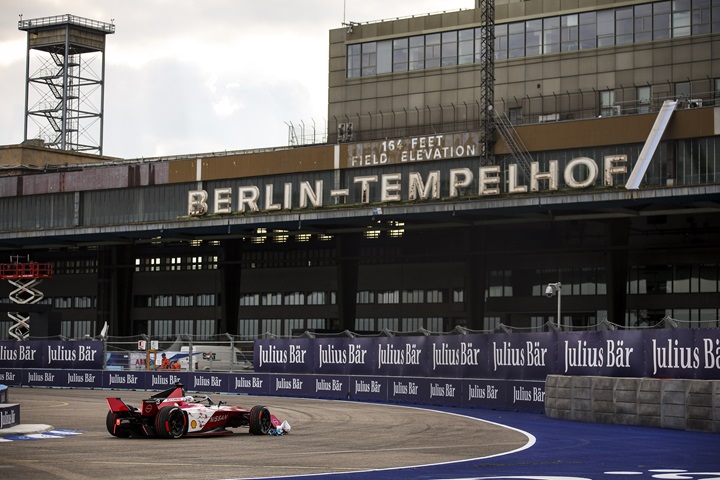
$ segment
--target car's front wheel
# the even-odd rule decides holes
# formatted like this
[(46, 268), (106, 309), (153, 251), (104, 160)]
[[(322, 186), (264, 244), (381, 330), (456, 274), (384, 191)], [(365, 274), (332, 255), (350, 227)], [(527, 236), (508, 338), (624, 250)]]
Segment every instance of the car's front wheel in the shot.
[(252, 434), (257, 435), (267, 435), (272, 427), (272, 422), (269, 410), (264, 406), (257, 405), (251, 409), (249, 421), (249, 429)]
[(161, 438), (179, 438), (183, 436), (185, 432), (187, 423), (185, 413), (178, 406), (166, 406), (159, 410), (155, 419), (155, 427), (156, 435)]

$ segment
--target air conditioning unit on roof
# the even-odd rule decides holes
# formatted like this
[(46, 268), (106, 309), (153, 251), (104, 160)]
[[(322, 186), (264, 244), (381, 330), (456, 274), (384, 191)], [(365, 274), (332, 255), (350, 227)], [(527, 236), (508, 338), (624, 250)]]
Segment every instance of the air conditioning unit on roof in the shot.
[(692, 99), (688, 100), (688, 108), (698, 108), (702, 106), (702, 99)]

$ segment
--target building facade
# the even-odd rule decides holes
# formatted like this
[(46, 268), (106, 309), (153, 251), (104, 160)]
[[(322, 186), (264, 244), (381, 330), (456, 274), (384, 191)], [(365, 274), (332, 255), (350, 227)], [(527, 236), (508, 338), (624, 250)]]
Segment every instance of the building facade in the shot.
[[(496, 2), (492, 63), (484, 60), (479, 9), (344, 26), (329, 33), (329, 144), (136, 160), (89, 156), (28, 145), (1, 147), (0, 156), (6, 175), (0, 178), (0, 247), (9, 257), (53, 263), (55, 274), (38, 287), (46, 297), (41, 301), (57, 320), (56, 333), (73, 338), (97, 334), (107, 321), (111, 336), (210, 337), (225, 333), (242, 338), (315, 332), (404, 333), (466, 331), (623, 328), (653, 326), (667, 317), (684, 327), (718, 327), (720, 315), (720, 107), (720, 1), (676, 0), (659, 2)], [(476, 102), (488, 63), (494, 67), (494, 111), (502, 129), (489, 153), (482, 150), (477, 133), (487, 119)], [(658, 141), (639, 189), (625, 187), (651, 139)], [(662, 133), (653, 128), (661, 106), (669, 99), (675, 109)], [(545, 297), (548, 284), (560, 282), (563, 299)], [(7, 299), (11, 286), (2, 284), (0, 298)], [(0, 339), (11, 325), (0, 319)]]

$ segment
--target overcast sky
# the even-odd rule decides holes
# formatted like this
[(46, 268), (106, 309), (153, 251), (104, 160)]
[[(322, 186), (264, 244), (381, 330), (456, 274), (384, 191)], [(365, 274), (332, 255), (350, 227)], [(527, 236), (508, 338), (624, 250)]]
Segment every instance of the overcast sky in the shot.
[(285, 146), (288, 142), (288, 123), (298, 126), (303, 122), (308, 133), (314, 121), (318, 132), (325, 132), (327, 120), (328, 30), (341, 27), (344, 21), (364, 22), (474, 7), (473, 0), (226, 0), (2, 0), (0, 7), (0, 88), (2, 95), (0, 114), (0, 145), (20, 144), (23, 140), (27, 33), (17, 28), (21, 13), (25, 20), (56, 15), (70, 14), (116, 25), (116, 33), (107, 36), (106, 53), (104, 127), (104, 155), (133, 158)]

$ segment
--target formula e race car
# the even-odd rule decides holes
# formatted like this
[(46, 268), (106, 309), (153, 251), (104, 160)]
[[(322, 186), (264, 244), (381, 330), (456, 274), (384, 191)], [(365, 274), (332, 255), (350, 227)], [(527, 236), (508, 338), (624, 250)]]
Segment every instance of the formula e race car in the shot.
[(250, 434), (265, 435), (282, 424), (265, 406), (254, 406), (250, 411), (240, 407), (227, 405), (222, 401), (216, 404), (206, 395), (195, 397), (187, 395), (182, 384), (158, 393), (143, 401), (140, 409), (126, 404), (119, 398), (106, 398), (110, 410), (106, 418), (106, 426), (109, 433), (117, 437), (146, 436), (165, 438), (179, 438), (183, 436), (198, 436), (234, 434), (226, 428), (249, 427)]

